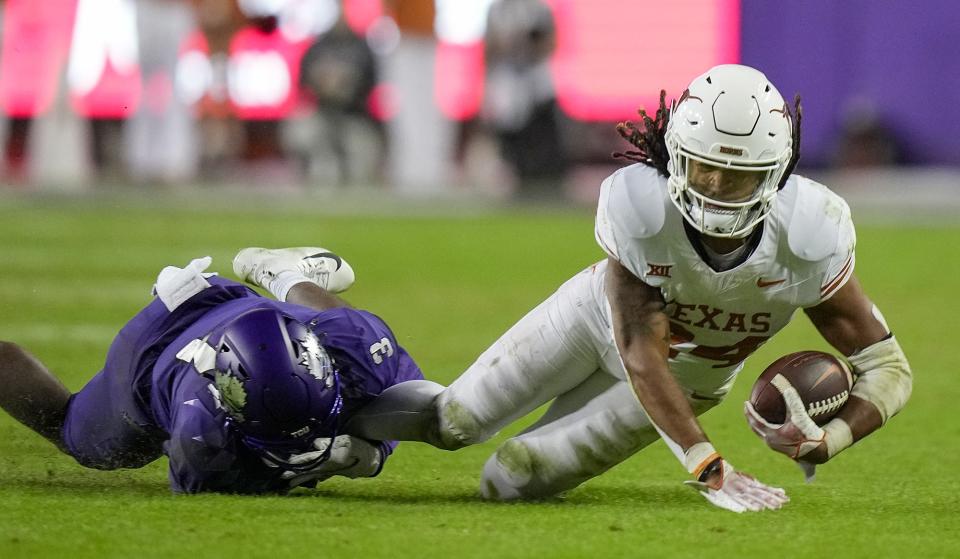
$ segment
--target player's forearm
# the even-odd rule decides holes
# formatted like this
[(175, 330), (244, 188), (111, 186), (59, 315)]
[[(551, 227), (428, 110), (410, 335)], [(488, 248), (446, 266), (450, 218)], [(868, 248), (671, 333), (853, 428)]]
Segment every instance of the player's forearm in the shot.
[(802, 461), (818, 464), (824, 463), (849, 446), (880, 428), (883, 424), (881, 415), (876, 406), (869, 402), (852, 395), (839, 413), (824, 426), (825, 436), (825, 442), (804, 456)]
[(850, 428), (853, 442), (858, 441), (881, 427), (883, 423), (882, 418), (876, 406), (869, 402), (852, 395), (846, 404), (837, 415), (836, 418), (844, 421)]
[(700, 425), (687, 399), (676, 380), (669, 371), (664, 359), (658, 355), (651, 355), (639, 351), (622, 353), (625, 367), (633, 390), (645, 412), (658, 429), (685, 451), (697, 443), (707, 442), (707, 438)]
[(642, 282), (615, 260), (610, 259), (605, 280), (605, 289), (610, 303), (615, 341), (627, 373), (628, 379), (639, 402), (672, 451), (691, 473), (698, 473), (705, 462), (709, 462), (714, 452), (700, 426), (685, 396), (669, 370), (667, 362), (670, 346), (670, 323), (663, 311), (665, 303), (659, 290)]
[(62, 450), (66, 451), (60, 436), (60, 432), (66, 415), (67, 404), (71, 394), (69, 390), (32, 355), (16, 344), (0, 341), (0, 407), (20, 422), (42, 435)]
[(809, 461), (815, 462), (825, 462), (857, 441), (877, 430), (904, 407), (912, 391), (912, 371), (895, 337), (890, 336), (848, 357), (858, 377), (852, 389), (850, 399), (837, 416), (825, 425), (825, 443)]
[(709, 441), (679, 385), (668, 369), (665, 357), (657, 353), (632, 352), (628, 350), (621, 353), (630, 383), (641, 406), (672, 452), (690, 474), (701, 481), (716, 482), (716, 471), (712, 471), (721, 461), (720, 456)]

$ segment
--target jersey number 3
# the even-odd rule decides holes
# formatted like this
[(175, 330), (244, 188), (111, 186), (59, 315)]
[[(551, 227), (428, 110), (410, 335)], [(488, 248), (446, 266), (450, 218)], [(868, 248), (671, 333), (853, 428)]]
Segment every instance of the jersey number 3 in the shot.
[(375, 364), (382, 364), (385, 357), (391, 357), (394, 353), (394, 349), (389, 339), (385, 337), (378, 342), (371, 345), (369, 350)]

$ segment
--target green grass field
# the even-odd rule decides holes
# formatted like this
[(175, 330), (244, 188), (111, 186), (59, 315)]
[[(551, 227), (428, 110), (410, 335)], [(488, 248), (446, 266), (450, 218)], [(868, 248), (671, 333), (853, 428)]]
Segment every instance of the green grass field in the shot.
[[(793, 500), (782, 511), (737, 515), (716, 509), (681, 484), (685, 474), (661, 442), (611, 471), (550, 503), (490, 504), (477, 498), (481, 464), (516, 425), (486, 444), (449, 454), (415, 442), (401, 445), (380, 477), (370, 480), (334, 480), (284, 497), (172, 496), (167, 487), (165, 458), (139, 471), (102, 472), (84, 469), (0, 411), (0, 557), (441, 557), (453, 559), (483, 557), (960, 557), (960, 505), (956, 477), (960, 469), (960, 424), (954, 414), (960, 395), (955, 339), (960, 324), (956, 287), (960, 284), (960, 228), (860, 226), (857, 275), (885, 313), (910, 358), (916, 377), (912, 401), (888, 426), (821, 469), (816, 484), (804, 485), (799, 469), (767, 449), (749, 430), (739, 410), (754, 377), (775, 357), (794, 350), (825, 347), (803, 316), (753, 357), (727, 402), (705, 416), (704, 423), (714, 442), (733, 464), (788, 490)], [(29, 347), (75, 391), (100, 368), (107, 347), (118, 328), (148, 301), (150, 287), (160, 267), (209, 253), (218, 272), (227, 275), (233, 253), (240, 247), (321, 244), (348, 257), (359, 279), (346, 298), (383, 316), (432, 380), (448, 383), (505, 329), (575, 272), (603, 256), (593, 241), (591, 212), (483, 213), (460, 217), (359, 217), (323, 215), (316, 200), (301, 208), (215, 207), (213, 197), (194, 209), (159, 209), (101, 198), (96, 200), (0, 198), (0, 338)]]

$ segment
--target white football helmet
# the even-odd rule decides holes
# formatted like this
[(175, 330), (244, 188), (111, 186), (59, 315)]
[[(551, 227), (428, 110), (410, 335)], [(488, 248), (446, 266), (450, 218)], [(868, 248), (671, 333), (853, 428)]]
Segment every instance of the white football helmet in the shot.
[[(791, 116), (784, 99), (763, 73), (750, 67), (732, 64), (716, 66), (695, 79), (673, 105), (665, 136), (669, 157), (669, 192), (672, 200), (686, 220), (703, 234), (717, 237), (741, 238), (749, 234), (769, 213), (793, 152)], [(738, 200), (721, 200), (698, 191), (689, 181), (691, 160), (722, 169), (758, 173), (758, 185), (752, 196)]]

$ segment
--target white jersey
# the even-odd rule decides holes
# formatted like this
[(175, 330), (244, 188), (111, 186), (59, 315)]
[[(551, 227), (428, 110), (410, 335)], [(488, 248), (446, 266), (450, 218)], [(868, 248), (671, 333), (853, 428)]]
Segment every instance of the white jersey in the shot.
[[(649, 166), (638, 164), (616, 170), (602, 185), (596, 222), (596, 239), (604, 250), (642, 281), (660, 289), (667, 304), (665, 311), (670, 320), (672, 340), (669, 363), (679, 382), (696, 397), (717, 398), (727, 393), (745, 358), (785, 326), (798, 308), (814, 306), (830, 297), (851, 277), (854, 266), (855, 233), (847, 203), (822, 185), (799, 175), (790, 177), (765, 221), (759, 244), (744, 262), (730, 270), (716, 272), (702, 259), (686, 234), (683, 218), (668, 196), (667, 180)], [(608, 304), (604, 306), (607, 323), (611, 324)]]

